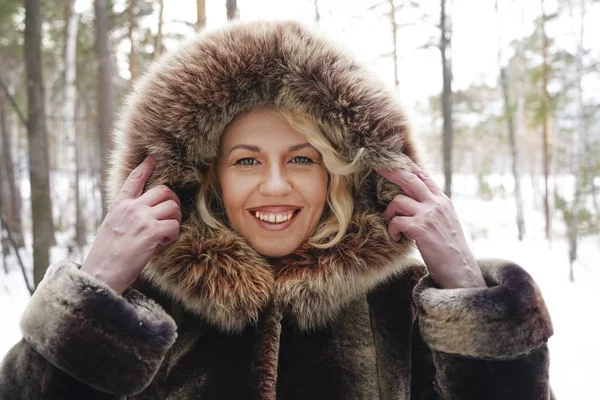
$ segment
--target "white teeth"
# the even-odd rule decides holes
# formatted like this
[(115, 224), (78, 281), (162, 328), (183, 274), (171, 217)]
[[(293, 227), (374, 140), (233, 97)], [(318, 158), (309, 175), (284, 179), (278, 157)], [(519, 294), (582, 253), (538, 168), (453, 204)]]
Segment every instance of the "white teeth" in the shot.
[(271, 223), (280, 223), (285, 222), (292, 218), (294, 214), (294, 212), (289, 212), (285, 214), (270, 214), (262, 213), (257, 211), (255, 212), (254, 213), (255, 217), (263, 221), (265, 221)]

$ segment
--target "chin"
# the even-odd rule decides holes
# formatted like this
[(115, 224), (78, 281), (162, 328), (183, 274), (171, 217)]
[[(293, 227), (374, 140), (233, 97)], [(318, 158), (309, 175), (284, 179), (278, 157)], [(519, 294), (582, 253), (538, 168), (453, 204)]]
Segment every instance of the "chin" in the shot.
[(259, 243), (250, 243), (257, 252), (265, 257), (270, 258), (277, 258), (284, 257), (291, 254), (298, 248), (300, 244), (296, 245), (283, 245), (276, 243), (263, 244)]

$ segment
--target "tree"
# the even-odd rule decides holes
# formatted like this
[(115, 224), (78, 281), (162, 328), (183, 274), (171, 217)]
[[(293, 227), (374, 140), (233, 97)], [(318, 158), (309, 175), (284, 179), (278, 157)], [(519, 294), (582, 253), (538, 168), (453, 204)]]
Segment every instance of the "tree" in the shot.
[[(388, 20), (390, 28), (392, 48), (391, 52), (381, 55), (384, 57), (391, 57), (393, 62), (394, 82), (394, 87), (398, 90), (399, 84), (398, 70), (399, 66), (398, 39), (400, 35), (399, 31), (404, 28), (414, 25), (413, 21), (406, 23), (399, 23), (400, 18), (407, 8), (416, 9), (419, 7), (418, 3), (412, 0), (404, 0), (400, 1), (396, 0), (379, 0), (367, 8), (367, 11), (374, 11)], [(428, 17), (422, 16), (423, 20)], [(427, 47), (426, 44), (423, 48)]]
[[(12, 147), (10, 131), (8, 123), (8, 115), (9, 111), (5, 93), (0, 90), (0, 155), (3, 161), (0, 164), (0, 194), (2, 207), (0, 208), (0, 212), (7, 224), (6, 228), (12, 233), (19, 248), (24, 245), (21, 217), (21, 198), (19, 188), (14, 171), (14, 163), (12, 155)], [(4, 81), (4, 59), (0, 54), (0, 81)], [(8, 251), (8, 243), (2, 242), (3, 252), (5, 255)]]
[(453, 169), (452, 160), (453, 132), (452, 109), (452, 65), (450, 52), (451, 44), (451, 29), (447, 13), (446, 4), (446, 0), (441, 0), (441, 21), (440, 25), (441, 33), (440, 48), (442, 64), (443, 81), (442, 102), (443, 126), (443, 152), (444, 187), (444, 192), (450, 198), (452, 194), (452, 173)]
[[(500, 85), (502, 89), (504, 108), (504, 114), (507, 124), (508, 140), (510, 148), (511, 160), (511, 170), (515, 185), (514, 191), (516, 206), (516, 218), (518, 234), (518, 238), (521, 242), (524, 237), (525, 231), (523, 211), (523, 204), (521, 192), (519, 161), (519, 155), (515, 132), (514, 121), (514, 114), (512, 110), (511, 103), (509, 96), (509, 81), (507, 68), (504, 64), (502, 52), (502, 46), (500, 38), (500, 32), (498, 32), (498, 61), (500, 69)], [(498, 0), (496, 0), (495, 5), (496, 13), (499, 18), (498, 7)]]
[(33, 238), (34, 282), (36, 286), (41, 281), (50, 262), (49, 252), (51, 246), (54, 242), (54, 231), (52, 217), (52, 210), (50, 194), (49, 173), (48, 141), (46, 132), (45, 119), (44, 91), (42, 74), (41, 55), (41, 23), (40, 0), (25, 0), (25, 39), (24, 46), (27, 78), (28, 108), (27, 133), (28, 133), (32, 216)]
[(392, 30), (393, 50), (394, 76), (394, 87), (398, 88), (399, 84), (398, 75), (398, 64), (397, 41), (397, 33), (398, 25), (396, 19), (396, 8), (394, 0), (388, 0), (390, 7), (390, 13), (389, 13), (391, 29)]
[[(101, 181), (103, 185), (107, 181), (108, 156), (110, 152), (110, 135), (112, 128), (112, 108), (111, 110), (112, 98), (111, 64), (108, 40), (108, 8), (106, 0), (95, 0), (94, 4), (95, 16), (96, 40), (96, 51), (98, 66), (98, 99), (97, 104), (98, 110), (97, 114), (99, 143), (100, 143), (101, 167)], [(102, 189), (102, 205), (103, 215), (106, 215), (108, 207), (106, 197), (106, 193)]]
[(76, 110), (76, 51), (79, 20), (79, 14), (75, 11), (76, 0), (66, 0), (65, 5), (65, 18), (66, 22), (65, 37), (64, 68), (64, 100), (63, 104), (64, 132), (67, 154), (67, 170), (71, 177), (69, 198), (74, 207), (68, 207), (69, 219), (69, 224), (74, 234), (73, 242), (74, 244), (71, 248), (77, 247), (81, 249), (84, 239), (83, 225), (79, 194), (79, 171), (77, 159)]
[(549, 137), (550, 100), (548, 90), (548, 40), (546, 34), (546, 16), (544, 6), (544, 0), (541, 0), (542, 13), (540, 21), (541, 37), (542, 67), (541, 97), (542, 115), (542, 157), (544, 180), (544, 201), (545, 231), (546, 239), (551, 239), (551, 226), (549, 196), (549, 184), (548, 186), (550, 160)]
[[(516, 105), (516, 118), (512, 118), (516, 121), (516, 136), (513, 142), (516, 144), (518, 138), (524, 138), (526, 129), (526, 115), (525, 100), (526, 88), (525, 79), (526, 73), (524, 49), (524, 41), (522, 37), (516, 42), (515, 62), (516, 60), (516, 71), (514, 71), (513, 76), (517, 76)], [(524, 222), (521, 222), (521, 218), (524, 219), (522, 208), (521, 187), (521, 158), (519, 152), (519, 147), (515, 145), (514, 150), (511, 149), (513, 168), (513, 174), (514, 176), (515, 166), (517, 175), (515, 179), (515, 198), (517, 205), (517, 221), (519, 240), (525, 235), (525, 229)], [(524, 7), (521, 3), (520, 11), (521, 27), (521, 31), (523, 31), (524, 23)], [(508, 86), (506, 90), (511, 90)]]
[[(572, 25), (572, 33), (576, 43), (576, 50), (573, 60), (575, 73), (573, 78), (574, 100), (569, 102), (575, 104), (572, 140), (568, 146), (571, 156), (569, 161), (571, 172), (575, 178), (570, 201), (558, 193), (555, 193), (556, 205), (562, 212), (567, 231), (567, 238), (569, 249), (569, 278), (572, 283), (575, 279), (574, 272), (574, 263), (578, 257), (578, 246), (580, 238), (593, 230), (597, 230), (597, 215), (593, 216), (593, 210), (588, 209), (587, 204), (591, 203), (588, 199), (594, 195), (594, 178), (597, 174), (591, 162), (592, 140), (586, 121), (586, 108), (583, 95), (584, 59), (586, 52), (584, 48), (585, 22), (586, 4), (585, 0), (578, 0), (579, 17), (575, 17), (575, 8), (570, 0), (568, 4), (569, 12)], [(576, 22), (579, 22), (579, 30), (577, 31)]]
[[(10, 93), (13, 88), (18, 87), (16, 83), (22, 81), (20, 62), (22, 58), (23, 44), (23, 35), (17, 24), (18, 18), (23, 4), (22, 0), (5, 0), (0, 3), (0, 205), (0, 214), (4, 219), (6, 223), (3, 228), (10, 229), (15, 243), (19, 248), (24, 246), (23, 231), (21, 218), (22, 202), (18, 172), (14, 167), (19, 164), (19, 151), (12, 151), (18, 148), (18, 137), (13, 141), (13, 132), (18, 132), (18, 127), (21, 122), (24, 128), (27, 122), (19, 104), (25, 102), (24, 93), (20, 91)], [(2, 240), (2, 245), (6, 256), (11, 244), (8, 240)], [(12, 117), (19, 116), (17, 121)], [(0, 230), (0, 238), (3, 234)]]
[(155, 38), (154, 44), (154, 48), (153, 59), (155, 59), (162, 53), (163, 41), (163, 32), (164, 16), (163, 18), (164, 10), (164, 0), (159, 0), (159, 16), (157, 34)]
[(136, 0), (129, 0), (128, 15), (128, 34), (130, 45), (129, 59), (129, 63), (130, 77), (129, 84), (131, 87), (135, 80), (137, 71), (136, 66), (136, 44), (134, 34), (136, 27)]
[(314, 12), (315, 10), (314, 19), (316, 24), (319, 24), (320, 22), (320, 17), (319, 4), (318, 0), (314, 0)]
[(226, 0), (227, 19), (229, 20), (233, 20), (238, 18), (239, 16), (239, 11), (237, 7), (237, 0)]
[[(206, 25), (206, 19), (205, 0), (198, 0), (196, 1), (197, 9), (197, 21), (194, 27), (195, 27), (195, 31), (198, 32), (202, 30)], [(229, 15), (229, 8), (228, 10), (228, 17)]]

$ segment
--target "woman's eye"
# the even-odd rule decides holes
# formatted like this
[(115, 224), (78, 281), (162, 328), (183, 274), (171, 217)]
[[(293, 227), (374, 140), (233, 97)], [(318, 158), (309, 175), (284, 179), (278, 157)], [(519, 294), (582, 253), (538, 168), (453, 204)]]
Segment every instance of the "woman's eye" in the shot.
[(308, 164), (312, 164), (313, 162), (313, 160), (307, 157), (303, 156), (296, 156), (290, 161), (294, 163)]
[(256, 159), (252, 158), (244, 158), (239, 160), (234, 164), (238, 165), (247, 166), (251, 166), (256, 164)]

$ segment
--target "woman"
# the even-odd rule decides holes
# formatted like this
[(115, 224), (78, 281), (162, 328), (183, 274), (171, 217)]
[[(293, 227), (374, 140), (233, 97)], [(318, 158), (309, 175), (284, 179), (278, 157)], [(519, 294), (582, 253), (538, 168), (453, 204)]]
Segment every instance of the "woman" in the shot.
[[(53, 265), (29, 303), (21, 324), (24, 339), (5, 357), (0, 378), (1, 399), (116, 399), (549, 399), (547, 340), (553, 331), (540, 291), (528, 274), (515, 264), (499, 261), (474, 261), (451, 204), (430, 177), (411, 160), (419, 160), (406, 120), (391, 94), (341, 50), (293, 22), (236, 24), (203, 35), (157, 62), (133, 92), (118, 129), (110, 183), (112, 206), (82, 267), (66, 262)], [(415, 242), (426, 265), (410, 257)]]

